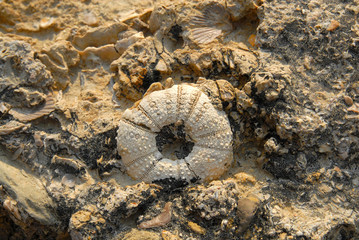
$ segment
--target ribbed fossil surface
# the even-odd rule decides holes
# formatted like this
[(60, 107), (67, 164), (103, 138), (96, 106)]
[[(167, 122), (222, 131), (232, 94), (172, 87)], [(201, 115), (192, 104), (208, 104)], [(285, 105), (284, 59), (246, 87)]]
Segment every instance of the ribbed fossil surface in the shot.
[(229, 14), (224, 7), (224, 6), (218, 3), (213, 3), (215, 4), (208, 5), (203, 11), (201, 15), (196, 16), (192, 19), (190, 23), (190, 27), (191, 37), (194, 42), (202, 44), (210, 43), (211, 42), (224, 33), (227, 33), (233, 30), (232, 22), (231, 24)]
[[(132, 178), (149, 182), (168, 178), (180, 180), (184, 180), (189, 182), (198, 179), (201, 181), (207, 181), (217, 178), (223, 174), (231, 164), (233, 159), (232, 142), (232, 134), (229, 122), (225, 113), (214, 108), (207, 96), (196, 88), (188, 85), (177, 85), (167, 89), (154, 92), (143, 98), (136, 108), (126, 110), (120, 120), (117, 140), (119, 153), (126, 168), (127, 172)], [(166, 154), (158, 147), (158, 136), (163, 128), (168, 126), (182, 126), (182, 131), (181, 135), (186, 135), (185, 139), (194, 144), (185, 156), (181, 158)]]

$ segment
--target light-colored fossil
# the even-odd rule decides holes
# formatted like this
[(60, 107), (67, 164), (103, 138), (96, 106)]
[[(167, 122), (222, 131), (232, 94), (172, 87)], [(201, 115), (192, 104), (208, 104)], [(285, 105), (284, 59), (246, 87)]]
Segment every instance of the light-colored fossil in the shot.
[(219, 3), (215, 3), (207, 6), (203, 11), (201, 15), (196, 16), (191, 20), (190, 25), (191, 29), (190, 31), (191, 35), (191, 39), (195, 42), (200, 44), (204, 44), (209, 43), (213, 41), (224, 33), (232, 31), (232, 25), (230, 19), (229, 13), (225, 10), (224, 6)]
[(138, 227), (138, 228), (143, 229), (149, 228), (160, 227), (165, 225), (171, 221), (172, 214), (171, 211), (172, 204), (171, 202), (167, 202), (164, 207), (163, 211), (158, 215), (152, 219), (147, 221), (142, 222)]
[(12, 116), (22, 122), (28, 122), (49, 114), (53, 111), (55, 110), (55, 100), (52, 94), (48, 94), (45, 100), (45, 104), (39, 108), (33, 109), (16, 108), (12, 108), (9, 112)]
[[(202, 181), (208, 181), (220, 177), (228, 168), (231, 164), (233, 159), (232, 140), (232, 134), (230, 125), (227, 117), (225, 113), (214, 108), (207, 96), (197, 88), (187, 85), (176, 85), (168, 89), (156, 91), (144, 97), (136, 107), (125, 111), (120, 121), (117, 140), (118, 150), (128, 174), (133, 178), (147, 182), (169, 178), (190, 182), (199, 179)], [(182, 126), (187, 139), (191, 142), (193, 147), (187, 156), (179, 158), (169, 156), (159, 150), (158, 143), (158, 137), (162, 129), (170, 125), (175, 126)]]
[(145, 38), (142, 32), (134, 32), (128, 31), (124, 33), (130, 32), (129, 33), (128, 35), (124, 34), (120, 37), (122, 37), (122, 39), (118, 40), (115, 45), (115, 48), (119, 55), (120, 55), (125, 51), (133, 44), (137, 41)]
[(25, 124), (19, 122), (12, 120), (14, 121), (10, 121), (5, 124), (0, 126), (0, 136), (2, 135), (6, 135), (23, 128), (24, 126), (25, 128)]

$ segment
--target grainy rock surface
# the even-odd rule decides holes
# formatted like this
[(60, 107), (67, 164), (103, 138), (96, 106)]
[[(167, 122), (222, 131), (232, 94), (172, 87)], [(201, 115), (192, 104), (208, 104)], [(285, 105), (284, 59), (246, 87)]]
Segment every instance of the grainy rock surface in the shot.
[[(359, 26), (358, 22), (359, 4), (358, 0), (310, 0), (296, 1), (274, 0), (223, 0), (190, 1), (180, 0), (156, 1), (93, 1), (17, 0), (0, 2), (0, 239), (271, 239), (359, 239), (359, 128)], [(181, 161), (170, 157), (167, 164), (192, 167), (185, 159), (193, 150), (194, 136), (202, 130), (196, 127), (189, 132), (195, 135), (184, 134), (181, 120), (160, 126), (138, 123), (139, 119), (128, 119), (127, 113), (136, 111), (150, 98), (186, 85), (210, 102), (212, 110), (224, 116), (232, 140), (230, 150), (234, 162), (224, 170), (215, 168), (215, 180), (206, 179), (207, 172), (215, 166), (199, 168), (203, 181), (175, 181), (165, 167), (160, 178), (147, 179), (147, 183), (131, 179), (141, 170), (127, 169), (135, 155), (126, 155), (122, 145), (141, 148), (141, 143), (128, 136), (120, 123), (124, 118), (153, 133), (153, 149), (164, 154), (168, 151)], [(201, 162), (205, 163), (216, 155), (218, 146), (212, 144), (204, 152)]]

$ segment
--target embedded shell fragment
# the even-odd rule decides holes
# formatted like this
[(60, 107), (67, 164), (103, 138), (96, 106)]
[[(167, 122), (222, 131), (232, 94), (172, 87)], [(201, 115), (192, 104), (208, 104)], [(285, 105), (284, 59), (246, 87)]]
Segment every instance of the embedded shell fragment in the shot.
[[(148, 95), (140, 102), (136, 108), (126, 110), (123, 115), (120, 121), (117, 140), (118, 150), (128, 174), (133, 178), (147, 182), (169, 178), (190, 182), (196, 179), (203, 181), (208, 181), (219, 177), (227, 170), (231, 163), (233, 158), (232, 143), (232, 134), (229, 122), (224, 112), (216, 110), (206, 95), (196, 88), (188, 85), (177, 85), (167, 89), (154, 92)], [(183, 159), (170, 159), (163, 156), (156, 146), (156, 136), (164, 126), (177, 123), (182, 121), (186, 133), (194, 144), (192, 151)]]
[(230, 32), (233, 28), (230, 19), (229, 13), (225, 10), (224, 6), (218, 3), (213, 3), (205, 8), (202, 14), (194, 17), (190, 23), (190, 34), (191, 32), (190, 38), (195, 42), (201, 44), (205, 44), (209, 43), (213, 41), (220, 36), (225, 32)]

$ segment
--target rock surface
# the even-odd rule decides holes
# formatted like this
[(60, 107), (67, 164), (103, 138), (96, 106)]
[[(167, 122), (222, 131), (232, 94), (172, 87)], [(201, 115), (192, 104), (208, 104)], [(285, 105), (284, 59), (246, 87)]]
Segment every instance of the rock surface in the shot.
[[(359, 48), (358, 1), (322, 0), (285, 1), (281, 0), (223, 0), (190, 1), (180, 0), (158, 1), (153, 6), (152, 1), (92, 1), (18, 0), (0, 2), (0, 239), (336, 239), (359, 239), (359, 177)], [(136, 159), (135, 153), (127, 154), (124, 148), (138, 148), (138, 154), (145, 153), (141, 142), (134, 141), (128, 128), (132, 124), (152, 134), (151, 149), (171, 159), (163, 164), (193, 168), (188, 158), (196, 153), (195, 137), (201, 133), (200, 124), (212, 122), (210, 132), (221, 126), (223, 118), (229, 135), (226, 141), (231, 167), (220, 164), (197, 166), (195, 172), (203, 181), (193, 181), (189, 173), (185, 181), (177, 181), (166, 171), (144, 183), (138, 176), (149, 161), (134, 166), (128, 163)], [(172, 98), (171, 92), (186, 85), (184, 93), (209, 104), (212, 114), (197, 108), (199, 114), (207, 114), (202, 122), (195, 119), (187, 126), (177, 118), (165, 123), (159, 118), (170, 114), (150, 114), (155, 123), (149, 123), (139, 116), (131, 116), (142, 109), (153, 112)], [(206, 147), (199, 162), (214, 159), (219, 162), (217, 141), (221, 136), (203, 140)], [(174, 94), (184, 101), (173, 100), (177, 110), (196, 111), (187, 95)], [(152, 98), (158, 99), (150, 106)]]

